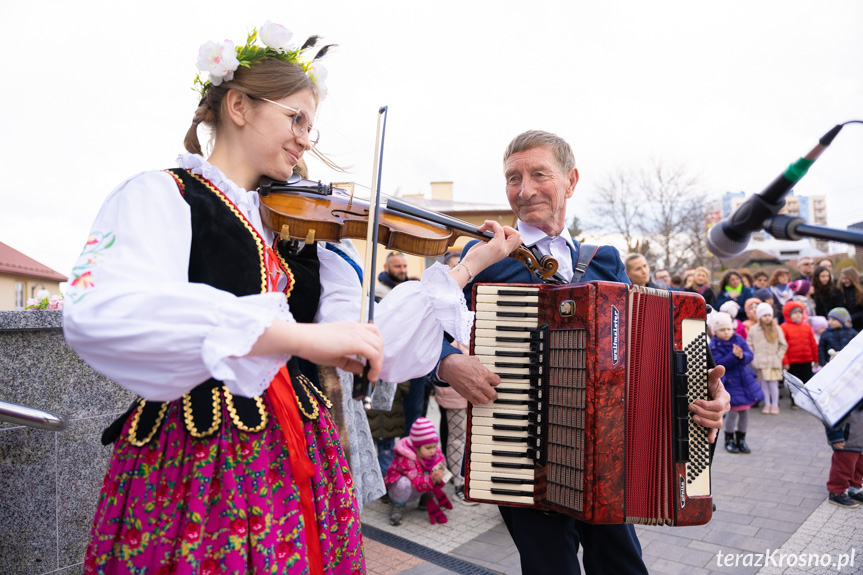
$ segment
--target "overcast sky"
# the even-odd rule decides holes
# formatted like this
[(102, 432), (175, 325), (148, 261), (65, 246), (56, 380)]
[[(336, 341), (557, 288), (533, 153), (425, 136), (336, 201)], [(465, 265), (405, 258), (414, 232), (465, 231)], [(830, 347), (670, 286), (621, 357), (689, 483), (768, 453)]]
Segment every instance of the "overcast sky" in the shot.
[[(572, 144), (582, 178), (567, 212), (586, 219), (593, 186), (612, 170), (644, 167), (654, 159), (685, 165), (716, 198), (726, 191), (759, 192), (837, 123), (863, 118), (863, 1), (658, 1), (550, 2), (539, 0), (400, 2), (395, 1), (235, 2), (103, 2), (83, 1), (4, 2), (0, 8), (0, 33), (4, 43), (0, 162), (4, 184), (0, 194), (0, 240), (64, 274), (68, 275), (104, 197), (124, 179), (141, 171), (173, 167), (198, 99), (192, 89), (198, 45), (227, 38), (241, 45), (248, 31), (270, 19), (293, 30), (297, 43), (316, 32), (339, 46), (327, 57), (329, 96), (319, 110), (320, 148), (353, 172), (336, 176), (311, 159), (313, 177), (370, 183), (377, 108), (389, 105), (382, 183), (384, 193), (430, 193), (430, 181), (453, 181), (455, 200), (504, 203), (501, 155), (509, 139), (526, 128), (557, 132)], [(827, 196), (829, 226), (843, 227), (863, 218), (863, 125), (847, 126), (797, 188), (798, 194)]]

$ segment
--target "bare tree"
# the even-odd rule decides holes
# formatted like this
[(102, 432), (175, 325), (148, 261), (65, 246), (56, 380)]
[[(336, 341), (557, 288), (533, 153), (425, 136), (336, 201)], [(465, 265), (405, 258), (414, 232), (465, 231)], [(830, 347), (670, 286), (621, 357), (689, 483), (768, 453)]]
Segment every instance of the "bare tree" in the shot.
[(706, 236), (705, 219), (707, 203), (707, 194), (700, 189), (697, 178), (680, 165), (669, 165), (656, 160), (652, 166), (641, 172), (640, 185), (645, 201), (642, 222), (642, 230), (658, 247), (658, 257), (661, 267), (678, 269), (701, 262), (706, 255)]
[(639, 171), (619, 170), (608, 175), (595, 189), (595, 201), (591, 212), (597, 227), (618, 233), (623, 237), (629, 252), (642, 253), (653, 264), (661, 268), (680, 269), (694, 265), (703, 265), (707, 260), (705, 216), (707, 212), (707, 195), (700, 189), (697, 178), (681, 166), (671, 166), (655, 160), (649, 168)]
[(638, 185), (638, 176), (629, 171), (621, 170), (610, 173), (595, 189), (595, 199), (591, 208), (591, 212), (596, 223), (595, 227), (612, 231), (621, 235), (626, 243), (628, 252), (646, 254), (650, 248), (649, 243), (642, 237), (643, 223), (643, 217), (638, 208), (641, 191)]

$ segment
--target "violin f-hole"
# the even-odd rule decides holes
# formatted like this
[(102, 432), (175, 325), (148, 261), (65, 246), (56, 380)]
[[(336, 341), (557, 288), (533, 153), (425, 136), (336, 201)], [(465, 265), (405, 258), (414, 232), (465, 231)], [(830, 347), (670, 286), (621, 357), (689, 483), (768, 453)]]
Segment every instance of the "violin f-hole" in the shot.
[(346, 215), (356, 216), (364, 218), (368, 216), (368, 210), (365, 210), (365, 212), (355, 212), (348, 210), (331, 210), (331, 213), (333, 216)]

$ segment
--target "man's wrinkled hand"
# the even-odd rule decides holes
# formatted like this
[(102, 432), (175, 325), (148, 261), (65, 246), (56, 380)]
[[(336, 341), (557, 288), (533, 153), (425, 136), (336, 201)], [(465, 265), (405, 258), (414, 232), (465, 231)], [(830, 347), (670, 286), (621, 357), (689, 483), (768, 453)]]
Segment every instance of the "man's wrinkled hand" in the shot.
[(438, 376), (473, 405), (481, 405), (497, 399), (497, 394), (494, 389), (500, 382), (500, 378), (485, 367), (477, 357), (463, 354), (450, 354), (441, 361), (438, 368)]
[(699, 399), (688, 407), (693, 414), (693, 421), (698, 424), (711, 429), (707, 439), (711, 443), (715, 442), (718, 432), (722, 428), (724, 415), (730, 411), (730, 394), (726, 391), (721, 379), (725, 372), (725, 368), (720, 365), (708, 371), (708, 400)]

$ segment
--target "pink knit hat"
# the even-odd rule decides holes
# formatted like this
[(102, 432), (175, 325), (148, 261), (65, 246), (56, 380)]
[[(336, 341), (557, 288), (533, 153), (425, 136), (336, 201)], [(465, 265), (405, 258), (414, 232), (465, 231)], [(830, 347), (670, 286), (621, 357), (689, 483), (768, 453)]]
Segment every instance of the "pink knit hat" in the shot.
[(811, 288), (811, 284), (808, 280), (804, 279), (798, 279), (800, 280), (795, 280), (789, 283), (788, 286), (796, 295), (808, 296), (809, 292)]
[(439, 439), (432, 422), (428, 419), (424, 417), (419, 417), (412, 425), (410, 429), (410, 438), (414, 447), (419, 447), (426, 444), (438, 443)]

